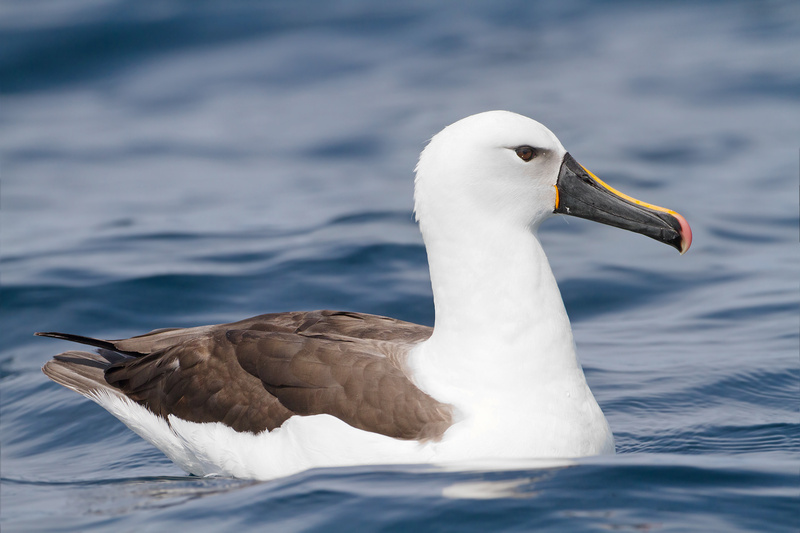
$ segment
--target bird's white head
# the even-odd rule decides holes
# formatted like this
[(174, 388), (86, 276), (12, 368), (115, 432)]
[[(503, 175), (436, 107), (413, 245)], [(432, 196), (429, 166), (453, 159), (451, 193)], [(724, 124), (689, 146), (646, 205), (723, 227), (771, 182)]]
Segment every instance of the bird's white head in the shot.
[(691, 230), (685, 219), (674, 211), (637, 200), (610, 187), (574, 160), (551, 131), (532, 119), (506, 111), (489, 111), (465, 118), (447, 127), (434, 137), (421, 154), (416, 170), (415, 212), (426, 240), (435, 231), (437, 240), (445, 240), (468, 233), (477, 239), (492, 240), (507, 232), (522, 229), (535, 231), (539, 224), (554, 213), (577, 216), (643, 234), (672, 246), (683, 253), (689, 248), (692, 238)]
[(555, 208), (557, 193), (555, 186), (566, 151), (553, 133), (537, 121), (508, 111), (489, 111), (465, 118), (447, 127), (435, 136), (421, 154), (416, 170), (415, 195), (415, 212), (424, 234), (426, 226), (469, 225), (473, 220), (492, 221), (520, 228), (536, 227), (543, 220), (551, 215)]

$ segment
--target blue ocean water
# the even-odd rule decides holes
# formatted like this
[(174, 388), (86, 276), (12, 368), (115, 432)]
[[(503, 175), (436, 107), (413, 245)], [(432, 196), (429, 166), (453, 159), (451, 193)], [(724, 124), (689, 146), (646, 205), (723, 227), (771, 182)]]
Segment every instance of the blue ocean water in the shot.
[[(238, 528), (278, 531), (796, 531), (800, 522), (800, 355), (798, 164), (800, 137), (800, 7), (795, 1), (723, 2), (429, 2), (127, 2), (119, 0), (4, 0), (0, 6), (0, 330), (0, 526), (4, 531), (227, 530)], [(364, 311), (432, 325), (433, 313), (425, 252), (412, 216), (413, 167), (424, 142), (444, 126), (474, 112), (501, 108), (532, 116), (552, 129), (576, 159), (614, 186), (638, 198), (676, 209), (692, 223), (695, 244), (686, 256), (641, 236), (572, 218), (554, 218), (540, 232), (572, 320), (579, 354), (590, 384), (616, 435), (618, 455), (555, 466), (535, 463), (450, 471), (420, 466), (324, 469), (266, 483), (189, 477), (97, 405), (45, 379), (40, 365), (70, 344), (31, 336), (34, 331), (62, 331), (116, 339), (161, 327), (219, 323), (271, 311), (324, 308)]]

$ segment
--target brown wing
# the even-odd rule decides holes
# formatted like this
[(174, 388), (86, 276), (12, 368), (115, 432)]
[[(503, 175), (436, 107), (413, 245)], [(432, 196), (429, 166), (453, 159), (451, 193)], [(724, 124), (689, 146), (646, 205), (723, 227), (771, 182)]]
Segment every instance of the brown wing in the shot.
[(263, 315), (235, 323), (195, 328), (159, 330), (130, 339), (104, 341), (60, 334), (47, 334), (113, 350), (133, 356), (108, 366), (104, 380), (130, 398), (162, 416), (170, 414), (195, 422), (222, 422), (236, 430), (257, 432), (278, 427), (292, 415), (331, 414), (358, 428), (402, 439), (426, 439), (439, 437), (451, 423), (450, 406), (438, 402), (414, 386), (403, 371), (403, 359), (409, 348), (430, 336), (431, 328), (383, 317), (344, 312), (317, 311)]
[(401, 439), (436, 439), (451, 425), (451, 407), (437, 401), (417, 388), (406, 376), (396, 359), (375, 354), (375, 345), (368, 340), (346, 341), (323, 336), (305, 337), (301, 335), (267, 333), (247, 330), (230, 330), (226, 336), (236, 347), (237, 356), (243, 368), (260, 379), (266, 389), (291, 411), (301, 415), (330, 414), (357, 428)]
[(320, 310), (322, 311), (276, 313), (261, 315), (236, 322), (212, 326), (205, 326), (190, 328), (171, 328), (161, 329), (142, 335), (126, 339), (111, 341), (99, 341), (111, 344), (116, 351), (127, 353), (147, 354), (162, 349), (174, 346), (182, 342), (222, 330), (234, 329), (273, 332), (293, 333), (306, 336), (325, 335), (332, 338), (383, 341), (393, 344), (413, 345), (429, 337), (433, 330), (429, 327), (382, 316), (340, 311)]
[(145, 356), (113, 364), (105, 371), (105, 380), (133, 400), (159, 415), (165, 417), (170, 414), (191, 422), (221, 422), (238, 431), (258, 432), (276, 428), (294, 414), (265, 389), (259, 379), (245, 371), (237, 361), (235, 350), (222, 332), (216, 331), (185, 340), (174, 346), (157, 351)]

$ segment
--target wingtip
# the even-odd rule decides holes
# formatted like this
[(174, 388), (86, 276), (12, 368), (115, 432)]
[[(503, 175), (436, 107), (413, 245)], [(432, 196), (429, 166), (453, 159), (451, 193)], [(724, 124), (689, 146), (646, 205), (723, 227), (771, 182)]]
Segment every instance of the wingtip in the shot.
[(35, 332), (34, 335), (35, 336), (54, 338), (68, 340), (65, 334), (57, 332)]

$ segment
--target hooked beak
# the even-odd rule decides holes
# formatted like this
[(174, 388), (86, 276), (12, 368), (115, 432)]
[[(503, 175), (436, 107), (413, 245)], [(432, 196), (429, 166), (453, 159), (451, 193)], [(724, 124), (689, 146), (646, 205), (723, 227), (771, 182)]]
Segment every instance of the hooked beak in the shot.
[(674, 211), (639, 201), (616, 190), (606, 184), (578, 163), (568, 152), (563, 160), (556, 185), (557, 194), (554, 212), (583, 218), (642, 234), (672, 246), (682, 254), (688, 250), (692, 241), (692, 231), (684, 217)]

